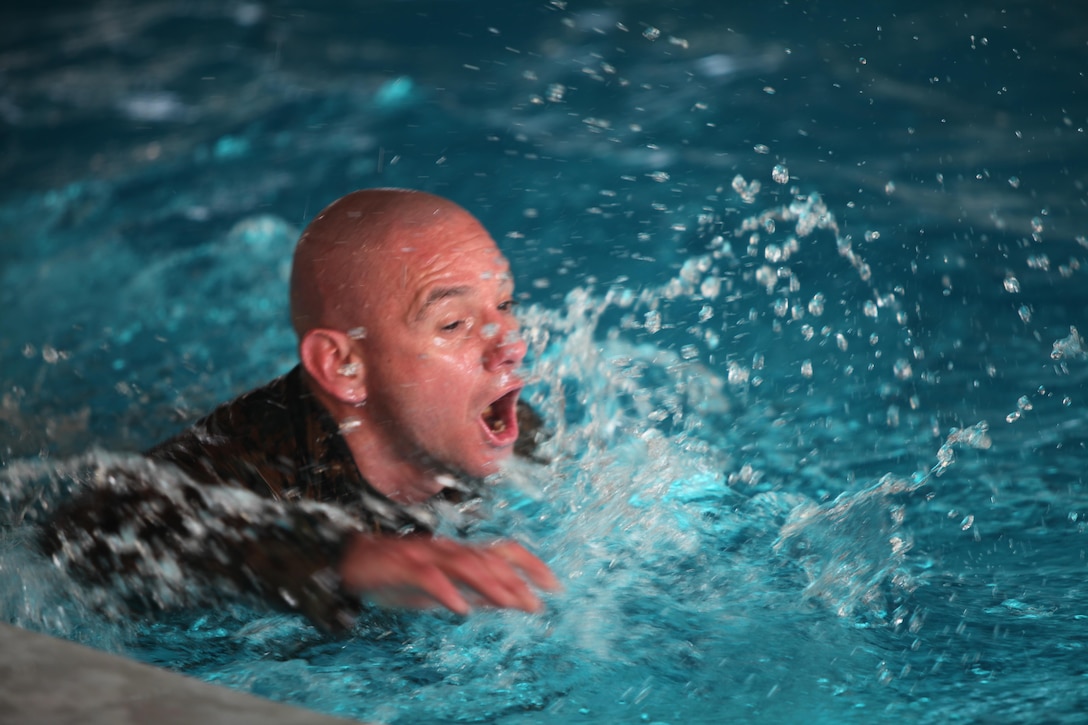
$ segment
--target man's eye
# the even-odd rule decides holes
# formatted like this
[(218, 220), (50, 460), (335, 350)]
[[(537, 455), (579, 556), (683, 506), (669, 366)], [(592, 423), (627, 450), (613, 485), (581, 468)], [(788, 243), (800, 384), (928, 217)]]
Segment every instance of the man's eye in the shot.
[(504, 312), (512, 312), (518, 303), (516, 300), (510, 299), (503, 302), (498, 306), (498, 310)]
[(442, 326), (440, 330), (447, 332), (452, 332), (457, 330), (462, 326), (463, 322), (462, 320), (457, 320)]

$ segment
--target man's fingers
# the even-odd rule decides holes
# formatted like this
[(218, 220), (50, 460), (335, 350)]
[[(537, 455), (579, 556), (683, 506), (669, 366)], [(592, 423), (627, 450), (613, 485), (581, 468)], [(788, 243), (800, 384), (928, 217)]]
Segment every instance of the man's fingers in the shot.
[(418, 570), (415, 576), (411, 577), (411, 584), (426, 594), (439, 604), (456, 613), (463, 615), (468, 614), (470, 607), (467, 601), (450, 578), (438, 567), (432, 564), (424, 564)]
[(501, 541), (491, 545), (491, 550), (521, 570), (536, 587), (549, 591), (558, 591), (561, 587), (559, 581), (547, 565), (517, 542), (509, 541)]
[(558, 581), (546, 565), (516, 542), (507, 541), (485, 546), (465, 544), (446, 539), (421, 536), (403, 537), (359, 534), (352, 539), (341, 562), (341, 579), (346, 589), (364, 595), (377, 602), (392, 605), (420, 607), (422, 594), (458, 614), (465, 614), (471, 609), (465, 595), (471, 591), (482, 604), (503, 608), (513, 608), (531, 612), (540, 611), (541, 603), (529, 584), (547, 590), (559, 589)]
[(451, 557), (446, 563), (445, 571), (455, 581), (471, 589), (482, 597), (484, 604), (504, 608), (513, 608), (531, 612), (538, 611), (542, 604), (513, 566), (504, 558), (489, 548), (473, 548), (465, 547), (456, 555)]

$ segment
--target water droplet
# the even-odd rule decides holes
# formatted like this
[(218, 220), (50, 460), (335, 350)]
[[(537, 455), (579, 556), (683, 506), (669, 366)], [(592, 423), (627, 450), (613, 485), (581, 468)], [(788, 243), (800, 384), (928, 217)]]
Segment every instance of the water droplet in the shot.
[(1021, 182), (1019, 178), (1015, 176), (1011, 176), (1008, 180), (1010, 186), (1015, 189), (1019, 188)]
[(643, 32), (643, 36), (649, 40), (656, 41), (660, 37), (661, 31), (657, 28), (652, 26), (648, 26)]
[(825, 307), (825, 298), (822, 293), (818, 293), (813, 296), (808, 305), (808, 309), (809, 313), (815, 316), (818, 316), (823, 314)]
[(739, 174), (734, 177), (732, 183), (732, 187), (745, 203), (753, 203), (761, 188), (761, 183), (757, 180), (753, 180), (749, 183)]
[(759, 154), (768, 154), (770, 150), (769, 147), (763, 144), (758, 144), (753, 147), (754, 151)]
[(354, 417), (349, 417), (342, 420), (339, 425), (339, 432), (342, 434), (347, 434), (361, 427), (362, 423), (361, 419)]
[(1026, 305), (1021, 305), (1018, 311), (1019, 316), (1024, 323), (1030, 322), (1031, 318), (1031, 311), (1030, 307)]
[(1010, 273), (1004, 278), (1004, 287), (1007, 293), (1020, 293), (1020, 285), (1018, 279)]
[(890, 405), (886, 413), (886, 423), (888, 427), (893, 428), (898, 427), (900, 422), (899, 407), (893, 404), (894, 405)]
[(1078, 358), (1088, 356), (1084, 349), (1082, 340), (1076, 327), (1070, 325), (1070, 335), (1066, 338), (1054, 342), (1052, 347), (1051, 358), (1055, 360), (1059, 360), (1065, 358)]
[(360, 363), (354, 362), (352, 363), (348, 363), (340, 366), (337, 371), (340, 376), (351, 377), (356, 375), (361, 371), (362, 367)]
[(888, 181), (885, 186), (885, 191), (886, 195), (890, 195), (895, 192), (896, 186), (894, 181)]
[(361, 326), (360, 326), (349, 329), (347, 332), (348, 337), (354, 340), (362, 340), (366, 338), (367, 332), (366, 328)]
[(909, 361), (903, 358), (896, 360), (893, 366), (893, 370), (896, 377), (900, 380), (909, 380), (913, 375), (912, 367)]
[(807, 378), (811, 378), (813, 375), (813, 366), (811, 360), (806, 360), (802, 361), (801, 369), (801, 373), (803, 377)]
[(772, 170), (772, 179), (779, 184), (785, 184), (789, 182), (790, 178), (788, 168), (782, 164), (776, 164)]
[(644, 325), (646, 330), (651, 333), (657, 333), (661, 328), (661, 313), (655, 310), (646, 312), (644, 318), (645, 322)]
[[(720, 292), (721, 286), (721, 278), (714, 276), (709, 276), (703, 280), (700, 286), (700, 293), (704, 298), (713, 299), (717, 297)], [(704, 307), (704, 310), (708, 308)]]

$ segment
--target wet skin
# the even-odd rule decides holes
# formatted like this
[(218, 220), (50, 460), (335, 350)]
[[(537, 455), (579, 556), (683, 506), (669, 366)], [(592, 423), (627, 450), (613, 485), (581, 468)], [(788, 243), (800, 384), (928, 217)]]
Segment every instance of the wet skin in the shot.
[[(384, 191), (351, 194), (326, 209), (311, 226), (333, 230), (310, 242), (330, 273), (322, 276), (322, 264), (313, 265), (315, 286), (327, 279), (347, 280), (332, 290), (317, 290), (321, 299), (337, 298), (336, 306), (325, 305), (319, 324), (300, 332), (300, 354), (312, 390), (337, 421), (362, 475), (380, 491), (399, 503), (419, 503), (442, 491), (446, 475), (482, 477), (495, 473), (512, 452), (518, 433), (516, 402), (523, 384), (517, 370), (526, 352), (514, 313), (513, 286), (508, 263), (486, 230), (467, 212), (448, 201), (422, 194)], [(554, 591), (559, 583), (546, 565), (514, 541), (475, 546), (437, 537), (358, 534), (348, 542), (339, 568), (344, 588), (382, 604), (417, 607), (439, 605), (463, 614), (474, 604), (536, 611), (542, 606), (532, 587)], [(370, 239), (358, 253), (347, 246), (352, 218), (382, 213), (383, 234), (377, 241)]]

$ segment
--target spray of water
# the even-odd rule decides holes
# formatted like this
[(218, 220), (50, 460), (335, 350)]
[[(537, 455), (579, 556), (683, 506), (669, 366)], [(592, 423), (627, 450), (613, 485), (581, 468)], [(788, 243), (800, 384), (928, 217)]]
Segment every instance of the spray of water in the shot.
[[(67, 579), (63, 571), (79, 562), (80, 542), (72, 542), (54, 562), (39, 561), (28, 548), (27, 523), (38, 521), (73, 487), (107, 484), (87, 471), (124, 470), (149, 481), (170, 505), (184, 507), (186, 482), (144, 460), (96, 451), (74, 461), (14, 464), (5, 468), (4, 614), (17, 624), (71, 635), (92, 622), (146, 657), (222, 683), (273, 696), (287, 686), (298, 704), (395, 722), (423, 711), (434, 717), (490, 719), (519, 709), (585, 717), (604, 712), (651, 716), (673, 712), (685, 698), (731, 707), (754, 693), (846, 693), (881, 675), (873, 658), (841, 659), (856, 629), (842, 630), (842, 621), (894, 627), (911, 616), (898, 602), (916, 585), (906, 558), (911, 549), (906, 503), (953, 465), (955, 448), (989, 446), (984, 423), (950, 434), (930, 471), (906, 477), (889, 473), (869, 484), (844, 476), (832, 461), (847, 440), (880, 441), (892, 448), (906, 443), (887, 436), (917, 404), (912, 363), (924, 358), (896, 292), (881, 292), (870, 268), (819, 197), (794, 192), (792, 200), (729, 225), (725, 214), (702, 214), (695, 228), (705, 245), (658, 284), (630, 287), (622, 281), (571, 290), (560, 310), (533, 305), (523, 313), (530, 379), (528, 397), (552, 428), (537, 461), (511, 464), (471, 536), (513, 536), (543, 555), (566, 584), (542, 618), (507, 612), (480, 612), (463, 621), (444, 614), (364, 615), (347, 647), (324, 648), (301, 618), (226, 609), (181, 627), (165, 624), (105, 625), (98, 612), (124, 623), (133, 591), (154, 608), (236, 603), (238, 593), (216, 581), (195, 582), (170, 550), (146, 550), (123, 530), (111, 546), (113, 555), (138, 558), (133, 577), (90, 592)], [(222, 515), (258, 525), (291, 519), (284, 505), (224, 489), (188, 520), (200, 531), (211, 532)], [(309, 503), (303, 507), (332, 541), (353, 525), (344, 510)], [(188, 654), (187, 638), (228, 653), (222, 662)], [(278, 648), (307, 657), (262, 665), (255, 652)], [(11, 571), (47, 571), (32, 588), (14, 584)], [(367, 691), (366, 703), (328, 694), (330, 677), (345, 691)], [(840, 664), (793, 672), (783, 658)], [(1063, 355), (1075, 355), (1075, 341), (1063, 343)], [(442, 530), (464, 528), (461, 517)]]

